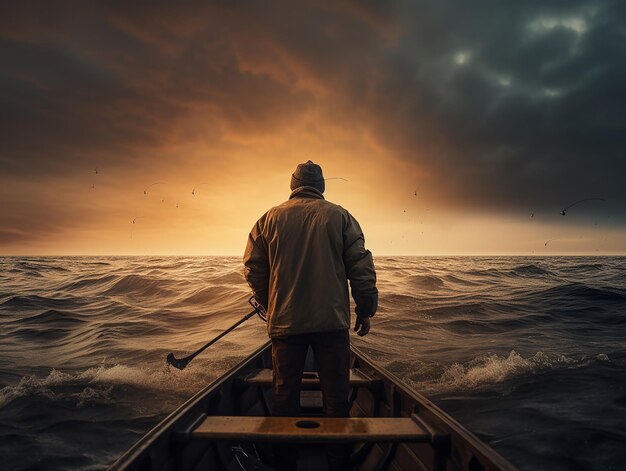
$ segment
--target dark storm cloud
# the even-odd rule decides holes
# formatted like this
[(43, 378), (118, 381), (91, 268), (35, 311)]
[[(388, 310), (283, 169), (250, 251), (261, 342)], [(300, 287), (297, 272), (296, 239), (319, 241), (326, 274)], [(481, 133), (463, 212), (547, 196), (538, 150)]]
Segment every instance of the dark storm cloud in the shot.
[[(48, 175), (84, 171), (85, 160), (132, 165), (137, 160), (145, 159), (145, 153), (189, 136), (178, 122), (198, 111), (209, 110), (207, 120), (213, 120), (215, 128), (232, 127), (241, 132), (268, 132), (291, 119), (294, 111), (305, 109), (309, 98), (306, 93), (287, 87), (266, 75), (255, 75), (242, 70), (226, 34), (220, 35), (220, 18), (213, 15), (201, 28), (188, 26), (194, 22), (194, 8), (170, 10), (169, 4), (148, 11), (144, 8), (127, 9), (125, 5), (104, 7), (75, 3), (64, 5), (43, 3), (35, 5), (27, 3), (4, 8), (0, 38), (0, 59), (3, 65), (0, 75), (0, 161), (7, 172)], [(208, 16), (213, 13), (198, 8)]]
[(188, 138), (180, 122), (202, 109), (216, 140), (226, 131), (248, 134), (277, 133), (311, 110), (323, 109), (332, 126), (367, 128), (380, 143), (401, 158), (427, 169), (428, 179), (419, 183), (453, 206), (496, 210), (558, 208), (582, 197), (603, 197), (616, 204), (626, 203), (621, 181), (626, 169), (626, 117), (625, 113), (626, 49), (623, 1), (500, 2), (496, 1), (456, 2), (275, 2), (155, 3), (110, 2), (98, 4), (15, 4), (2, 11), (0, 49), (0, 141), (0, 163), (11, 173), (37, 172), (43, 175), (69, 171), (86, 157), (100, 154), (129, 165), (144, 158), (145, 151)]
[(502, 209), (553, 207), (576, 197), (601, 196), (623, 206), (626, 200), (622, 177), (626, 169), (626, 123), (624, 82), (626, 78), (626, 44), (623, 2), (557, 2), (553, 8), (546, 2), (513, 2), (509, 8), (498, 2), (473, 2), (457, 6), (444, 2), (413, 3), (403, 20), (407, 33), (393, 53), (383, 57), (382, 77), (376, 84), (374, 108), (382, 115), (372, 123), (374, 131), (390, 147), (398, 149), (406, 158), (435, 169), (434, 178), (460, 206), (472, 205)]

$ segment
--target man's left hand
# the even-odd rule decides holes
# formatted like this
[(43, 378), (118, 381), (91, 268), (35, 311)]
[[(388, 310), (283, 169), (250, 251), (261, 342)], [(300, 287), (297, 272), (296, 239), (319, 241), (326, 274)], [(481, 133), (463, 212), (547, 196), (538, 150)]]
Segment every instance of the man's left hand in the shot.
[(354, 331), (360, 336), (364, 336), (368, 334), (370, 329), (370, 318), (368, 317), (359, 317), (357, 316), (355, 324)]

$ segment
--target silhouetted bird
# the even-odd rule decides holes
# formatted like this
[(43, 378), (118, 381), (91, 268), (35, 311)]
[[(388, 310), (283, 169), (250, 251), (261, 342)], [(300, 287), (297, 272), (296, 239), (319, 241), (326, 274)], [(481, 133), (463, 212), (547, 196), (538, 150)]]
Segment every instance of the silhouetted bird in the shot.
[(595, 200), (602, 201), (606, 201), (602, 198), (587, 198), (575, 202), (570, 205), (561, 211), (560, 214), (563, 216), (565, 216), (567, 210), (580, 203), (587, 201), (591, 201)]
[(156, 185), (163, 184), (165, 184), (165, 182), (164, 182), (158, 181), (160, 182), (155, 182), (151, 184), (143, 190), (144, 195), (147, 195), (147, 190)]
[(204, 182), (197, 184), (192, 190), (192, 195), (195, 195), (197, 188), (203, 185), (207, 185), (210, 183), (206, 182)]

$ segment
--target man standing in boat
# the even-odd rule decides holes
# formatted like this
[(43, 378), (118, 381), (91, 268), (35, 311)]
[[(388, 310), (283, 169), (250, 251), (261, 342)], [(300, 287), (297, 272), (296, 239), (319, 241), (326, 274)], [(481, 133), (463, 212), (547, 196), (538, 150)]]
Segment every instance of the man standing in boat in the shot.
[[(310, 344), (316, 359), (323, 397), (324, 415), (334, 417), (349, 417), (350, 313), (348, 281), (355, 304), (356, 320), (354, 330), (362, 337), (370, 331), (370, 317), (376, 313), (378, 298), (375, 271), (371, 253), (364, 245), (364, 236), (358, 223), (348, 211), (324, 199), (325, 182), (321, 167), (310, 160), (298, 165), (291, 179), (291, 194), (288, 201), (271, 209), (258, 220), (250, 233), (244, 257), (245, 276), (257, 300), (267, 311), (267, 327), (272, 343), (273, 379), (273, 416), (299, 416), (301, 381), (307, 352)], [(335, 470), (349, 469), (350, 448), (342, 445), (328, 447), (329, 468)], [(297, 455), (292, 446), (275, 447), (275, 469), (296, 469)]]

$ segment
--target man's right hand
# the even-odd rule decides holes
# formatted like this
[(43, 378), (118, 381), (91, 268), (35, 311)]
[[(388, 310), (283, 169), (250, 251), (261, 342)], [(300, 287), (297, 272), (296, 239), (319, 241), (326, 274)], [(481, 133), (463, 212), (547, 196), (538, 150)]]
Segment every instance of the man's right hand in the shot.
[(370, 329), (370, 318), (368, 317), (359, 317), (357, 316), (354, 328), (354, 330), (359, 336), (363, 336), (367, 335)]

